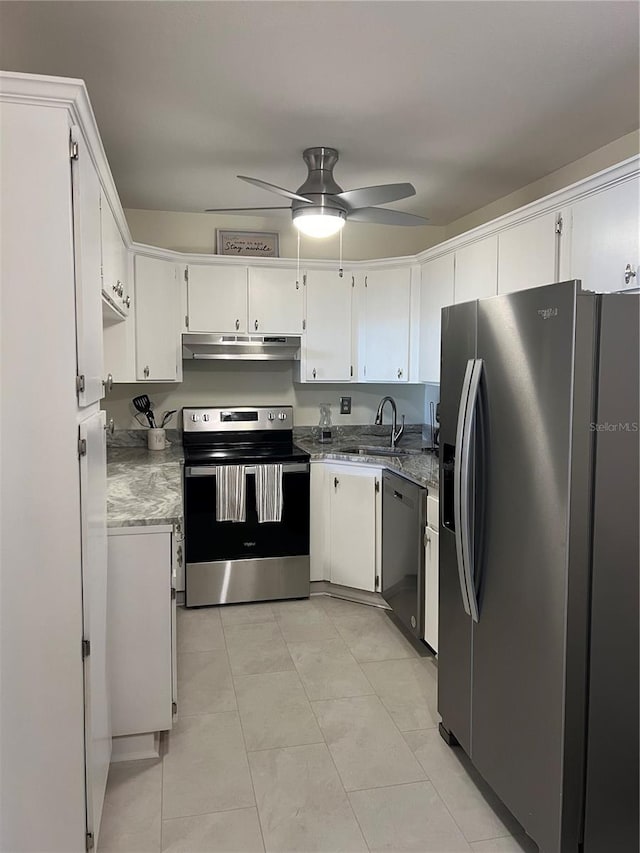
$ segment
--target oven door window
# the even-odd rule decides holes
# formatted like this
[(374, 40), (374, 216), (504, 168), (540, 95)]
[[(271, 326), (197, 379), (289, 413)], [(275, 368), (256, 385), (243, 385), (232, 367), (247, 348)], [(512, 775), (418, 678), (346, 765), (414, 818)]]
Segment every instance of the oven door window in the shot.
[(247, 473), (246, 490), (246, 522), (216, 522), (216, 476), (185, 477), (186, 556), (188, 564), (212, 561), (305, 555), (309, 555), (309, 471), (283, 473), (283, 474), (283, 508), (281, 522), (259, 524), (256, 510), (255, 475)]

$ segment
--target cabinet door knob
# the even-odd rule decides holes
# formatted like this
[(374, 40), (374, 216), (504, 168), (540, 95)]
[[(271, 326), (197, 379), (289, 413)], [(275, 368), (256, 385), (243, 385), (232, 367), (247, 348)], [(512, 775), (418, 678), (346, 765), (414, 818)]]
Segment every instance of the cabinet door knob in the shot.
[(316, 376), (316, 369), (314, 368), (312, 372), (313, 377), (315, 380)]
[(124, 301), (127, 308), (129, 308), (131, 304), (131, 298), (128, 294)]
[(627, 264), (625, 269), (624, 278), (625, 282), (627, 285), (630, 283), (631, 279), (636, 277), (636, 272), (633, 268), (631, 264)]
[(334, 487), (336, 490), (339, 484), (339, 479), (336, 477), (334, 477)]
[(107, 377), (106, 388), (107, 392), (111, 392), (113, 387), (113, 377), (111, 373), (109, 373)]
[(143, 370), (145, 378), (148, 378), (150, 374), (150, 371), (149, 366), (145, 366), (144, 371)]
[(256, 319), (254, 323), (254, 326), (255, 330), (258, 330), (259, 326), (258, 320)]
[(397, 376), (399, 379), (402, 378), (403, 374), (403, 371), (400, 367), (397, 372)]
[(113, 418), (110, 418), (106, 427), (106, 428), (111, 435), (113, 435), (115, 430), (115, 422)]
[(235, 321), (235, 326), (236, 330), (239, 330), (240, 326), (240, 321), (241, 320), (237, 319)]

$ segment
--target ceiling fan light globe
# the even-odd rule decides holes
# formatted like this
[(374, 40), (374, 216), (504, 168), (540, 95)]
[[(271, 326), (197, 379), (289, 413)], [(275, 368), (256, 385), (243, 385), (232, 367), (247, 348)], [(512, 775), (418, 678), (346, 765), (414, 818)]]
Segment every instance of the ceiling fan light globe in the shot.
[(309, 213), (305, 210), (294, 213), (293, 223), (297, 229), (302, 233), (307, 236), (315, 238), (325, 238), (333, 235), (339, 232), (343, 227), (345, 223), (345, 218), (344, 214), (337, 210)]

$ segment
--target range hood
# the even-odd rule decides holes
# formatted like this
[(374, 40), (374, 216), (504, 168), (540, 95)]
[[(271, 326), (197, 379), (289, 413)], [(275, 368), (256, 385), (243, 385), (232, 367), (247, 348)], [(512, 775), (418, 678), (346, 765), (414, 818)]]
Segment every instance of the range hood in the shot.
[(286, 361), (299, 360), (301, 340), (300, 336), (253, 335), (249, 336), (186, 333), (182, 335), (182, 359), (232, 360), (261, 361), (275, 360)]

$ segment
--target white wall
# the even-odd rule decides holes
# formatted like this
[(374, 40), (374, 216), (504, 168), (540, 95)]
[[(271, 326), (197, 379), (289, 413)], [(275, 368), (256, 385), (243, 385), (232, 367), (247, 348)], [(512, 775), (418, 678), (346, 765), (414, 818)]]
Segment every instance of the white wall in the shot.
[[(637, 154), (639, 150), (640, 131), (634, 131), (522, 188), (448, 224), (419, 227), (396, 227), (348, 223), (343, 230), (343, 255), (346, 261), (412, 255), (500, 216)], [(297, 236), (288, 213), (269, 217), (221, 215), (167, 211), (127, 209), (125, 213), (134, 241), (184, 252), (215, 253), (215, 228), (278, 231), (280, 235), (280, 257), (295, 257)], [(338, 259), (338, 237), (320, 240), (303, 237), (301, 243), (301, 259)]]
[[(126, 209), (125, 213), (133, 239), (137, 242), (183, 252), (214, 253), (216, 228), (265, 231), (278, 231), (281, 257), (297, 257), (297, 231), (293, 226), (289, 215), (268, 217), (221, 215), (167, 211)], [(343, 256), (345, 260), (354, 260), (411, 255), (444, 240), (444, 228), (435, 226), (413, 227), (398, 227), (347, 223), (343, 230)], [(339, 237), (318, 240), (302, 236), (301, 241), (301, 259), (337, 259), (339, 255)]]
[(640, 131), (634, 131), (628, 134), (524, 187), (485, 206), (453, 222), (446, 226), (444, 239), (448, 239), (517, 209), (547, 195), (562, 189), (633, 156), (637, 155), (640, 150)]
[[(184, 382), (178, 385), (164, 384), (127, 384), (115, 385), (112, 392), (103, 402), (108, 418), (114, 418), (116, 429), (137, 428), (131, 399), (138, 394), (147, 393), (158, 411), (178, 409), (185, 406), (282, 404), (294, 406), (294, 425), (299, 426), (317, 425), (319, 418), (319, 403), (331, 402), (334, 425), (351, 425), (373, 423), (378, 404), (382, 396), (389, 394), (396, 400), (399, 415), (405, 414), (407, 423), (421, 424), (423, 420), (425, 387), (421, 385), (307, 384), (293, 384), (292, 363), (262, 362), (234, 363), (184, 361)], [(352, 396), (352, 415), (339, 416), (339, 396)], [(177, 426), (175, 418), (169, 426)], [(385, 423), (390, 416), (385, 412)]]

